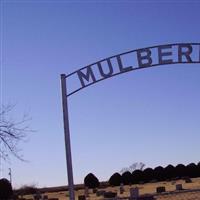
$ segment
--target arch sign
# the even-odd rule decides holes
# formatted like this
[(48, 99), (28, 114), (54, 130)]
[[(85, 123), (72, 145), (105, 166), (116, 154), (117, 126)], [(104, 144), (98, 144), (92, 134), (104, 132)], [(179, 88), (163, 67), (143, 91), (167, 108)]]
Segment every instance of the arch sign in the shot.
[[(69, 127), (67, 98), (70, 96), (87, 87), (103, 80), (128, 72), (135, 70), (162, 65), (179, 64), (183, 64), (200, 63), (200, 43), (177, 43), (173, 44), (168, 44), (148, 47), (146, 48), (142, 48), (130, 51), (112, 56), (86, 66), (82, 68), (67, 75), (61, 74), (62, 99), (63, 109), (63, 114), (64, 128), (65, 138), (66, 158), (67, 164), (68, 180), (70, 200), (75, 200), (74, 189), (73, 177), (72, 162), (71, 154), (70, 137)], [(66, 80), (74, 79), (75, 87), (71, 91), (67, 92)]]

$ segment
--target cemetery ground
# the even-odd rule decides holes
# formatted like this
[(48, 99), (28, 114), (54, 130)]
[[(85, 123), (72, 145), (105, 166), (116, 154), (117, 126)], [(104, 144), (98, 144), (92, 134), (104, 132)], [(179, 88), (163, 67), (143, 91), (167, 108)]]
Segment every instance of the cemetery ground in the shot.
[[(98, 191), (114, 192), (117, 193), (117, 199), (128, 199), (130, 196), (130, 188), (135, 188), (136, 186), (139, 190), (139, 195), (142, 196), (149, 195), (153, 195), (155, 200), (200, 200), (200, 178), (193, 178), (191, 183), (186, 183), (186, 181), (184, 180), (167, 181), (163, 182), (149, 183), (143, 184), (129, 185), (123, 186), (124, 191), (123, 194), (120, 194), (120, 186), (111, 187), (111, 186), (102, 187), (98, 188)], [(69, 195), (67, 191), (51, 192), (50, 193), (47, 188), (46, 193), (43, 193), (43, 195), (47, 195), (49, 199), (69, 200)], [(89, 189), (88, 194), (87, 200), (103, 200), (104, 196), (100, 195), (100, 196), (93, 192), (93, 189)], [(80, 196), (85, 194), (84, 186), (81, 187), (83, 188), (76, 189), (75, 194), (76, 200), (81, 199)], [(161, 193), (157, 193), (156, 188), (158, 187), (165, 187), (165, 192)], [(23, 198), (28, 200), (33, 199), (33, 195), (25, 195), (27, 196), (23, 196)], [(182, 184), (182, 190), (176, 190), (176, 185), (179, 185), (177, 184)]]

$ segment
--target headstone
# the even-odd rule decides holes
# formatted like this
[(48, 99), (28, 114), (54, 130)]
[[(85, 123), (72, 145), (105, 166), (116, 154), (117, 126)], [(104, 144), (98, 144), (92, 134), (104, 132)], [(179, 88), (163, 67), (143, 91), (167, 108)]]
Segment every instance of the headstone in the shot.
[(177, 184), (176, 186), (176, 190), (183, 190), (182, 184)]
[(43, 195), (43, 200), (48, 200), (48, 195)]
[(161, 193), (166, 192), (165, 187), (161, 186), (162, 187), (157, 187), (156, 190), (157, 193)]
[(139, 188), (135, 187), (137, 188), (130, 188), (130, 198), (133, 199), (138, 199), (139, 195)]
[(186, 178), (185, 179), (185, 183), (192, 183), (192, 180), (188, 177)]
[(19, 199), (18, 195), (14, 194), (13, 196), (13, 200), (18, 200)]
[(34, 197), (34, 200), (41, 200), (42, 197), (41, 196), (38, 192), (37, 194), (36, 194), (32, 197)]
[(95, 187), (93, 190), (93, 193), (96, 193), (98, 191)]
[(120, 194), (123, 194), (124, 192), (124, 188), (123, 184), (120, 184), (120, 188), (119, 188), (120, 190)]
[(86, 197), (89, 197), (89, 192), (88, 187), (85, 187), (85, 188), (84, 192)]
[(96, 192), (96, 196), (102, 196), (106, 193), (105, 192), (104, 190), (100, 190)]
[(79, 195), (78, 198), (78, 200), (86, 200), (86, 196), (84, 195)]
[(104, 198), (115, 198), (117, 195), (117, 193), (113, 192), (105, 192), (104, 194)]
[(174, 185), (176, 184), (176, 181), (172, 181), (171, 184)]

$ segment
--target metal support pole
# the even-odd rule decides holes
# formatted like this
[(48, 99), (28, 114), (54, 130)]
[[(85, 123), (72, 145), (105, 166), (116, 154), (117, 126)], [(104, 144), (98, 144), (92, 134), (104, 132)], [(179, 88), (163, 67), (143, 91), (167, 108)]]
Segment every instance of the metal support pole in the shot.
[(9, 173), (8, 174), (10, 178), (10, 183), (12, 186), (12, 172), (10, 167), (9, 169)]
[(69, 194), (70, 200), (75, 200), (74, 187), (73, 177), (72, 160), (71, 152), (70, 137), (69, 123), (68, 110), (67, 93), (66, 80), (66, 76), (65, 74), (61, 74), (61, 79), (62, 97), (63, 115), (64, 130), (65, 140), (66, 159), (67, 168), (68, 178), (68, 184)]

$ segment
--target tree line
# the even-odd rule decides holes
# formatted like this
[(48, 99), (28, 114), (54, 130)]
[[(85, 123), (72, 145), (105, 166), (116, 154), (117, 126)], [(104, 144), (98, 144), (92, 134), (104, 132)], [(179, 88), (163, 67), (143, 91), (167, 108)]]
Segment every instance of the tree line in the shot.
[[(112, 186), (127, 185), (145, 183), (151, 182), (166, 181), (185, 178), (193, 178), (200, 177), (200, 161), (198, 164), (192, 163), (191, 163), (186, 166), (182, 164), (178, 164), (177, 166), (169, 165), (164, 168), (164, 167), (160, 166), (153, 168), (155, 169), (149, 168), (147, 168), (143, 170), (135, 170), (131, 173), (130, 171), (127, 171), (121, 174), (117, 172), (112, 175), (109, 179), (108, 183)], [(100, 184), (98, 179), (94, 174), (90, 173), (85, 177), (84, 182), (85, 186), (89, 187), (90, 188), (95, 188), (99, 187)]]

